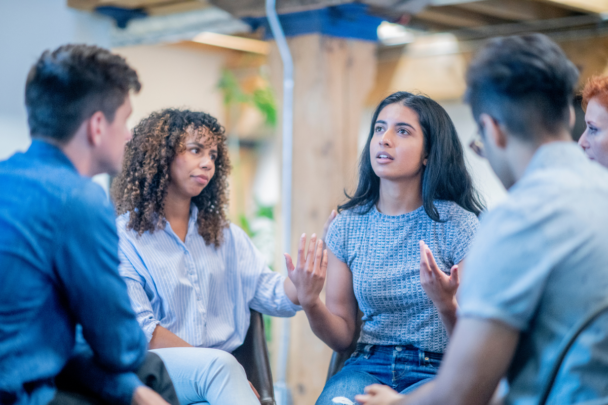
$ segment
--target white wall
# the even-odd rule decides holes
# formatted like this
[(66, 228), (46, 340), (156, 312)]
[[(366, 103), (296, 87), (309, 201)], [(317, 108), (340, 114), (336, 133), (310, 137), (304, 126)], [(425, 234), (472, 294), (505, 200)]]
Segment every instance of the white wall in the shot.
[(18, 150), (25, 150), (30, 143), (24, 104), (24, 87), (27, 74), (30, 67), (45, 49), (55, 48), (62, 44), (72, 42), (96, 44), (105, 47), (109, 45), (112, 20), (69, 9), (66, 4), (66, 0), (0, 0), (0, 159), (5, 159)]

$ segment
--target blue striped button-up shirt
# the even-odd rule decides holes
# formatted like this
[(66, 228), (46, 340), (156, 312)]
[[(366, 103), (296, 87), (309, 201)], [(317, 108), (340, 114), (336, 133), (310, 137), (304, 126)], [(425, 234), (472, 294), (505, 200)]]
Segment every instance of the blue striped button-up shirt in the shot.
[(269, 315), (286, 317), (294, 315), (300, 308), (289, 300), (284, 291), (284, 277), (272, 271), (266, 266), (264, 258), (241, 228), (232, 224), (224, 230), (224, 238), (220, 247), (208, 246), (198, 232), (196, 220), (198, 211), (196, 207), (192, 206), (185, 243), (174, 233), (169, 224), (153, 233), (147, 232), (140, 236), (135, 231), (127, 229), (128, 213), (117, 218), (119, 241), (120, 272), (126, 281), (131, 302), (139, 323), (149, 341), (157, 325), (161, 325), (193, 346), (215, 348), (231, 352), (242, 344), (249, 326), (251, 308)]

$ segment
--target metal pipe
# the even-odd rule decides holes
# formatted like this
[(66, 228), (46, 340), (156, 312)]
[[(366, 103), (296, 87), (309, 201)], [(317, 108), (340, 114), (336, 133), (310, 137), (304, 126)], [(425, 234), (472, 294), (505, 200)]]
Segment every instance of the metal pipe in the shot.
[[(292, 56), (276, 11), (276, 0), (266, 0), (266, 12), (271, 30), (277, 44), (283, 65), (283, 98), (282, 121), (282, 178), (281, 197), (283, 228), (283, 252), (290, 252), (291, 244), (291, 216), (292, 182), (293, 130), (293, 89), (294, 85), (293, 74), (293, 63)], [(290, 323), (289, 319), (283, 319), (282, 330), (279, 348), (277, 379), (275, 386), (275, 394), (278, 405), (291, 405), (291, 395), (286, 383), (286, 376), (290, 337)], [(283, 273), (287, 274), (286, 268)]]

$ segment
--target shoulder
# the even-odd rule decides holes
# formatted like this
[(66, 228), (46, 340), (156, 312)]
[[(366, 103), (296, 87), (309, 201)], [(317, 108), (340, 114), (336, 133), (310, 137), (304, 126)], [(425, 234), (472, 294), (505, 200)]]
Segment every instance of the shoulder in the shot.
[(114, 224), (114, 209), (112, 204), (104, 190), (100, 186), (89, 179), (78, 176), (78, 178), (69, 189), (65, 190), (63, 194), (65, 215), (76, 218), (80, 221), (103, 222)]
[(479, 223), (477, 216), (473, 213), (463, 208), (453, 201), (437, 200), (434, 203), (440, 215), (440, 218), (453, 226), (458, 227), (475, 225)]

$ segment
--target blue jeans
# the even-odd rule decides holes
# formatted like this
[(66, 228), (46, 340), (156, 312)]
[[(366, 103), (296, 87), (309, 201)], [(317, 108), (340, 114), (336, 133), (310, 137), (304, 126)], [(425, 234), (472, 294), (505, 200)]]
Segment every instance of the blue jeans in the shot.
[(343, 369), (331, 378), (326, 384), (315, 405), (336, 405), (332, 402), (333, 398), (341, 396), (349, 399), (354, 402), (355, 395), (364, 393), (364, 387), (373, 384), (381, 384), (386, 385), (401, 393), (408, 393), (433, 379), (438, 371), (442, 357), (442, 353), (423, 352), (412, 346), (385, 346), (365, 344), (360, 343), (351, 357), (345, 363)]
[(203, 348), (190, 348), (168, 348), (151, 350), (162, 359), (175, 388), (180, 404), (185, 405), (189, 404), (232, 405), (260, 405), (259, 401), (250, 387), (245, 371), (232, 354), (217, 349)]

